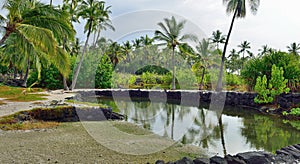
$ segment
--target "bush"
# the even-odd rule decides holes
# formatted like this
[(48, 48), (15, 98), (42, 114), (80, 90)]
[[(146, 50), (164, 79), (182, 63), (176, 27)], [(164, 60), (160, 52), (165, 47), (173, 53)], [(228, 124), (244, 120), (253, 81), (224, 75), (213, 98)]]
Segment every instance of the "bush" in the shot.
[(96, 71), (95, 80), (95, 88), (100, 88), (102, 89), (107, 88), (111, 88), (112, 78), (112, 74), (113, 70), (112, 65), (109, 58), (105, 55), (101, 57), (100, 63), (99, 63)]
[(293, 110), (292, 108), (290, 112), (288, 112), (284, 111), (283, 114), (283, 115), (287, 115), (300, 116), (300, 108), (293, 108)]
[(229, 73), (227, 73), (226, 76), (226, 84), (229, 85), (242, 85), (243, 82), (242, 81), (241, 77), (235, 74)]
[(146, 84), (156, 84), (157, 83), (156, 78), (158, 77), (157, 74), (152, 73), (148, 72), (144, 72), (141, 77), (142, 81)]
[[(38, 87), (45, 88), (53, 90), (58, 89), (62, 89), (63, 87), (62, 76), (58, 70), (54, 65), (51, 65), (47, 68), (42, 68), (40, 80), (38, 84), (36, 86)], [(27, 86), (33, 85), (32, 84), (37, 81), (38, 81), (38, 71), (35, 71), (31, 73), (29, 79), (28, 77)]]
[(272, 103), (277, 96), (285, 92), (286, 93), (290, 91), (290, 90), (287, 86), (287, 84), (288, 80), (284, 78), (283, 74), (284, 74), (282, 67), (279, 68), (274, 65), (272, 67), (271, 78), (268, 83), (267, 77), (265, 74), (261, 80), (261, 77), (260, 76), (257, 78), (255, 88), (254, 90), (258, 93), (254, 100), (255, 102), (260, 104), (267, 103)]
[(148, 65), (140, 69), (135, 72), (136, 75), (142, 75), (143, 73), (147, 73), (146, 72), (160, 75), (164, 75), (170, 72), (170, 71), (162, 67), (154, 65)]
[(291, 87), (290, 85), (296, 85), (299, 80), (300, 76), (300, 69), (299, 60), (296, 56), (292, 55), (282, 52), (273, 52), (273, 53), (266, 55), (261, 58), (254, 58), (247, 62), (241, 71), (241, 75), (244, 81), (251, 89), (254, 88), (256, 81), (257, 77), (260, 76), (266, 75), (267, 79), (271, 79), (271, 75), (272, 65), (275, 65), (274, 64), (278, 67), (282, 67), (282, 68), (284, 72), (283, 76), (284, 78), (289, 80), (290, 83), (289, 87)]
[(184, 69), (182, 70), (178, 70), (176, 73), (176, 77), (180, 86), (180, 89), (194, 89), (197, 84), (197, 79), (194, 73), (189, 69)]

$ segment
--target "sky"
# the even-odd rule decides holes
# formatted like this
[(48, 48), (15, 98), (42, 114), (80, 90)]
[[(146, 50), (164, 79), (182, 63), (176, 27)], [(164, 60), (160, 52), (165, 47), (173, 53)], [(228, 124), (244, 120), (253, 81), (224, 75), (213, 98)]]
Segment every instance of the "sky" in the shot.
[[(107, 0), (106, 4), (111, 6), (113, 24), (116, 29), (116, 33), (104, 32), (103, 36), (111, 37), (114, 40), (122, 42), (125, 38), (129, 40), (141, 33), (153, 33), (154, 29), (159, 29), (157, 23), (167, 17), (174, 15), (180, 20), (187, 19), (186, 31), (191, 32), (201, 37), (211, 37), (213, 31), (220, 30), (226, 35), (228, 31), (232, 17), (226, 13), (226, 8), (222, 0)], [(257, 53), (259, 48), (265, 45), (276, 49), (287, 50), (287, 46), (294, 42), (300, 43), (300, 21), (298, 17), (300, 16), (300, 0), (261, 0), (260, 6), (256, 15), (251, 14), (249, 7), (247, 10), (247, 15), (245, 19), (239, 19), (235, 22), (229, 45), (229, 50), (235, 47), (238, 51), (237, 45), (246, 40), (251, 43), (251, 51)], [(75, 26), (81, 40), (85, 39), (82, 27), (84, 23), (83, 21)], [(61, 3), (62, 0), (53, 0), (56, 5)], [(50, 0), (41, 0), (44, 2), (49, 3)]]

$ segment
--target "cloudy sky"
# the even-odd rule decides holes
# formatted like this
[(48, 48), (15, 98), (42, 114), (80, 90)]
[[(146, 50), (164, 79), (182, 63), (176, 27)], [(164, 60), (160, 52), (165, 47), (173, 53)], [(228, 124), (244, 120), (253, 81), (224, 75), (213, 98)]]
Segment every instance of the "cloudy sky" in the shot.
[[(110, 0), (105, 2), (112, 7), (112, 17), (116, 30), (114, 35), (118, 35), (118, 37), (114, 36), (111, 38), (115, 39), (124, 37), (125, 32), (129, 32), (133, 33), (136, 31), (141, 32), (145, 31), (149, 32), (153, 31), (153, 28), (158, 28), (155, 21), (160, 20), (171, 15), (175, 15), (181, 19), (185, 18), (193, 26), (188, 26), (186, 31), (192, 31), (198, 35), (210, 37), (213, 31), (220, 29), (225, 34), (227, 34), (232, 15), (227, 15), (225, 6), (223, 4), (223, 0)], [(298, 17), (300, 16), (300, 0), (262, 0), (259, 7), (258, 13), (254, 15), (248, 10), (246, 19), (238, 19), (235, 23), (232, 35), (230, 41), (230, 49), (234, 48), (243, 41), (246, 40), (251, 43), (252, 51), (255, 52), (263, 45), (269, 45), (269, 46), (277, 49), (286, 50), (286, 46), (291, 44), (293, 42), (300, 42), (300, 21)], [(84, 39), (82, 25), (76, 25), (79, 37)], [(53, 0), (55, 4), (61, 3), (61, 0)], [(110, 33), (105, 33), (102, 35), (113, 35)], [(42, 0), (45, 2), (49, 3), (49, 0)], [(196, 26), (198, 30), (194, 27)]]

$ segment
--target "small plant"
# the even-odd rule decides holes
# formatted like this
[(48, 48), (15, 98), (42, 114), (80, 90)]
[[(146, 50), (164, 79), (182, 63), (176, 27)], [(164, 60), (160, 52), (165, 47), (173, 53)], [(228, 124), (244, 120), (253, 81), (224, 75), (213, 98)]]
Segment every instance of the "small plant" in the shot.
[(156, 82), (156, 74), (153, 74), (148, 72), (144, 72), (141, 77), (142, 81), (146, 84), (155, 84)]
[(272, 69), (271, 78), (268, 84), (268, 80), (265, 74), (262, 79), (260, 76), (256, 79), (256, 84), (254, 90), (259, 94), (254, 98), (255, 103), (264, 104), (272, 103), (276, 98), (279, 95), (285, 92), (286, 93), (287, 93), (291, 90), (287, 87), (287, 84), (288, 80), (284, 78), (283, 74), (284, 74), (282, 67), (279, 68), (274, 65), (273, 64)]
[(300, 116), (300, 108), (293, 108), (290, 113), (291, 115)]

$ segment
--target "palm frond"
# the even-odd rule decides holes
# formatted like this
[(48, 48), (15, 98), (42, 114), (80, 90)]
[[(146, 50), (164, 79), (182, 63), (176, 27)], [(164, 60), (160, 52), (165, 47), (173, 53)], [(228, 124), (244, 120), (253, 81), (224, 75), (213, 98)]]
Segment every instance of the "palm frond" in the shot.
[(57, 43), (52, 32), (48, 29), (38, 27), (30, 25), (23, 24), (19, 24), (17, 28), (18, 33), (19, 33), (25, 37), (33, 46), (36, 50), (43, 52), (47, 54), (56, 54), (56, 49)]

